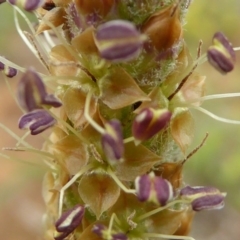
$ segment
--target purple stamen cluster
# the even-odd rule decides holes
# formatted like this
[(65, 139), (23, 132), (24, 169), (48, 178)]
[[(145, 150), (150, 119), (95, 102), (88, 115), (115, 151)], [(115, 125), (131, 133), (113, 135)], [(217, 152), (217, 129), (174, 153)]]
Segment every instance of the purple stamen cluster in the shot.
[(56, 120), (51, 116), (47, 110), (43, 109), (43, 105), (55, 107), (59, 107), (62, 105), (60, 101), (52, 95), (47, 93), (43, 82), (40, 76), (30, 67), (24, 74), (20, 80), (18, 87), (18, 98), (20, 106), (29, 113), (23, 115), (19, 120), (19, 128), (24, 129), (29, 128), (33, 136), (42, 132), (56, 123)]

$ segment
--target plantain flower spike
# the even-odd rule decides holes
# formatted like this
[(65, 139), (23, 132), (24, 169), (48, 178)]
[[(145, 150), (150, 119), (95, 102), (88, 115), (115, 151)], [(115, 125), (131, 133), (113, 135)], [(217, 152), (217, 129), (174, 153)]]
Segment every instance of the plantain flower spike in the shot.
[[(225, 193), (221, 193), (217, 188), (201, 187), (185, 187), (184, 169), (189, 150), (194, 139), (194, 128), (200, 124), (192, 108), (208, 113), (201, 105), (203, 101), (212, 97), (205, 97), (205, 73), (196, 72), (197, 66), (207, 60), (222, 73), (232, 71), (235, 61), (235, 49), (221, 32), (214, 34), (212, 45), (208, 49), (207, 54), (202, 55), (199, 46), (197, 59), (193, 59), (184, 38), (186, 16), (192, 1), (186, 0), (14, 0), (0, 1), (0, 7), (7, 4), (13, 8), (16, 27), (22, 39), (43, 67), (31, 66), (24, 67), (0, 55), (0, 73), (8, 85), (13, 84), (16, 88), (17, 95), (16, 99), (23, 113), (18, 122), (18, 128), (29, 130), (22, 136), (15, 136), (18, 140), (17, 149), (39, 153), (42, 163), (46, 163), (42, 194), (46, 208), (43, 235), (43, 240), (102, 240), (193, 239), (188, 237), (195, 212), (204, 210), (219, 209), (224, 206)], [(27, 134), (37, 135), (44, 132), (43, 147), (38, 150), (28, 142)], [(14, 85), (17, 76), (20, 83)], [(26, 25), (22, 26), (22, 20), (26, 21)], [(29, 18), (30, 14), (37, 16)]]

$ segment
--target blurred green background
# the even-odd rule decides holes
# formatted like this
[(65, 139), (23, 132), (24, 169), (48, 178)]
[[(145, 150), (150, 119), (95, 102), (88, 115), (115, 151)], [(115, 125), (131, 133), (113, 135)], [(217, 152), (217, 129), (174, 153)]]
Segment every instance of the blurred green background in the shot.
[[(192, 148), (196, 147), (202, 140), (206, 132), (210, 133), (206, 144), (186, 163), (184, 178), (186, 182), (192, 185), (211, 185), (216, 186), (223, 191), (228, 193), (225, 208), (220, 211), (198, 213), (195, 219), (192, 234), (198, 240), (208, 239), (215, 240), (222, 240), (227, 239), (240, 240), (240, 230), (239, 226), (240, 220), (240, 125), (232, 125), (218, 122), (196, 111), (192, 111), (196, 121), (196, 136)], [(42, 224), (41, 219), (45, 208), (41, 198), (41, 182), (45, 171), (40, 159), (33, 155), (28, 155), (26, 158), (37, 165), (24, 164), (19, 162), (6, 159), (0, 156), (0, 233), (1, 239), (10, 240), (26, 240), (41, 239)], [(187, 23), (184, 27), (186, 41), (194, 56), (200, 39), (203, 39), (203, 53), (211, 43), (213, 34), (217, 31), (223, 31), (235, 46), (240, 46), (240, 0), (196, 0), (192, 3), (187, 19)], [(33, 64), (37, 69), (41, 68), (33, 56), (18, 36), (14, 26), (11, 8), (6, 4), (1, 4), (0, 9), (0, 54), (5, 56), (22, 66), (26, 67)], [(231, 92), (240, 92), (240, 53), (237, 53), (237, 63), (234, 71), (224, 76), (217, 72), (206, 63), (198, 68), (199, 74), (207, 76), (207, 94)], [(8, 91), (4, 80), (0, 74), (0, 122), (6, 125), (16, 133), (23, 134), (17, 128), (17, 123), (20, 112)], [(204, 103), (204, 107), (221, 116), (240, 120), (240, 98), (217, 100)], [(0, 148), (14, 146), (15, 140), (0, 128)], [(37, 146), (41, 146), (41, 138), (29, 139)], [(16, 88), (17, 78), (9, 80), (12, 88)], [(26, 155), (17, 154), (21, 157), (25, 158)]]

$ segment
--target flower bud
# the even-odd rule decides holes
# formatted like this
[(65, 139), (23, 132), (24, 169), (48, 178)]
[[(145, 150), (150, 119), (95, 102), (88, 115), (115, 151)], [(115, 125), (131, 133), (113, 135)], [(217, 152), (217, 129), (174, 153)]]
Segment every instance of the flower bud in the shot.
[(192, 209), (195, 211), (208, 210), (221, 209), (224, 205), (224, 199), (226, 195), (226, 193), (222, 193), (217, 189), (213, 187), (193, 187), (187, 186), (180, 191), (180, 195), (182, 199), (190, 200), (191, 201)]
[(27, 11), (33, 11), (40, 7), (44, 4), (45, 0), (8, 0), (12, 5), (16, 5), (20, 7), (21, 7)]
[(42, 109), (39, 109), (23, 115), (19, 120), (19, 121), (18, 125), (20, 129), (25, 129), (29, 128), (31, 132), (32, 135), (36, 135), (42, 132), (48, 128), (52, 126), (56, 123), (56, 121), (47, 111)]
[(55, 226), (57, 231), (60, 232), (66, 232), (69, 234), (75, 229), (78, 227), (81, 222), (84, 215), (85, 211), (84, 207), (80, 205), (76, 205), (75, 207), (63, 213), (60, 218), (56, 221)]
[(139, 54), (146, 36), (140, 34), (136, 28), (133, 24), (127, 21), (119, 20), (114, 20), (105, 23), (99, 26), (96, 32), (95, 38), (95, 42), (102, 58), (109, 60), (113, 62), (125, 62), (136, 58)]
[(171, 183), (166, 180), (160, 177), (156, 176), (152, 173), (148, 175), (143, 175), (136, 178), (135, 182), (135, 186), (138, 199), (143, 202), (146, 201), (152, 201), (158, 203), (162, 206), (166, 205), (168, 201), (172, 199), (173, 197), (173, 189)]
[(135, 139), (140, 142), (146, 140), (150, 139), (152, 137), (167, 126), (171, 118), (171, 112), (167, 109), (163, 109), (155, 110), (151, 108), (144, 108), (135, 118), (132, 127), (132, 133)]
[(209, 63), (214, 67), (220, 72), (224, 74), (233, 70), (236, 57), (235, 52), (231, 44), (225, 36), (220, 32), (216, 32), (213, 38), (213, 45), (208, 48), (207, 55)]
[(102, 145), (104, 152), (108, 159), (110, 161), (114, 163), (122, 159), (124, 151), (124, 147), (122, 131), (121, 124), (118, 120), (111, 120), (105, 124), (106, 133), (103, 134), (102, 139)]
[(42, 103), (43, 104), (48, 105), (55, 107), (59, 107), (62, 105), (60, 101), (52, 95), (48, 95), (45, 88), (44, 84), (41, 78), (34, 70), (30, 68), (25, 73), (20, 80), (18, 87), (18, 99), (21, 106), (21, 107), (27, 111), (31, 111), (35, 109), (41, 108)]

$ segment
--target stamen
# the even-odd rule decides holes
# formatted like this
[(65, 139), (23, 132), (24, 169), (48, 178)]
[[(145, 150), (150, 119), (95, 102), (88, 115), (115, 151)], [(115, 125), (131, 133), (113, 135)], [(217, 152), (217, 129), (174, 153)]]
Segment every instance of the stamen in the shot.
[(76, 181), (80, 176), (88, 171), (92, 168), (94, 167), (92, 166), (94, 165), (90, 164), (84, 167), (69, 180), (71, 181), (69, 181), (61, 188), (59, 198), (59, 209), (58, 213), (59, 217), (61, 216), (62, 212), (63, 200), (64, 196), (64, 192), (75, 182), (76, 182)]
[(205, 101), (215, 99), (227, 98), (240, 97), (240, 93), (239, 92), (237, 93), (232, 93), (216, 94), (204, 96), (194, 101)]
[(8, 79), (4, 74), (3, 76), (4, 80), (10, 93), (12, 98), (13, 98), (20, 110), (24, 113), (24, 111), (22, 107), (20, 106), (19, 102), (16, 97), (14, 93), (10, 84), (9, 83)]
[(53, 24), (49, 21), (45, 19), (42, 19), (42, 21), (50, 27), (57, 37), (61, 42), (67, 50), (75, 59), (80, 60), (81, 60), (80, 58), (80, 54), (79, 56), (73, 49), (72, 50), (70, 46), (64, 38)]
[(22, 144), (22, 142), (26, 137), (30, 135), (30, 131), (27, 131), (19, 140), (16, 144), (15, 146), (18, 147)]
[(1, 123), (0, 124), (0, 128), (2, 128), (4, 130), (11, 136), (16, 140), (18, 141), (22, 141), (21, 142), (24, 146), (29, 148), (33, 148), (31, 145), (24, 141), (10, 129), (6, 127), (6, 126)]
[(16, 28), (20, 36), (30, 50), (34, 55), (42, 64), (47, 70), (48, 68), (48, 66), (46, 62), (42, 56), (39, 51), (32, 35), (23, 31), (20, 26), (18, 17), (17, 12), (20, 14), (27, 24), (38, 43), (41, 47), (41, 50), (43, 50), (44, 54), (47, 55), (47, 53), (43, 45), (42, 46), (42, 42), (36, 34), (35, 36), (35, 32), (30, 22), (25, 15), (19, 8), (15, 6), (14, 9), (14, 19)]
[(125, 139), (124, 140), (124, 144), (131, 142), (135, 140), (136, 139), (132, 136), (133, 137), (129, 137)]
[(91, 98), (93, 93), (93, 90), (90, 90), (87, 95), (84, 109), (84, 115), (86, 119), (93, 128), (94, 126), (95, 130), (96, 130), (103, 135), (104, 134), (106, 133), (105, 129), (103, 128), (95, 122), (92, 118), (89, 113), (90, 107)]
[(192, 108), (200, 111), (201, 112), (202, 112), (214, 119), (218, 121), (227, 123), (232, 124), (240, 124), (240, 121), (238, 120), (233, 120), (220, 117), (205, 109), (201, 107), (190, 107)]
[(136, 190), (134, 189), (129, 189), (125, 186), (123, 184), (114, 173), (109, 167), (107, 171), (108, 173), (116, 183), (125, 193), (134, 194), (136, 195)]
[(154, 233), (143, 233), (143, 237), (150, 238), (157, 238), (162, 239), (160, 238), (169, 239), (185, 240), (195, 240), (195, 239), (189, 236), (185, 236), (171, 235), (164, 234)]
[(81, 133), (79, 133), (69, 124), (62, 119), (57, 116), (53, 113), (46, 108), (48, 107), (44, 107), (45, 110), (48, 111), (49, 114), (58, 121), (58, 123), (62, 124), (65, 127), (71, 132), (76, 135), (79, 139), (85, 143), (88, 143), (87, 139), (86, 139), (79, 134)]
[(51, 49), (52, 48), (55, 46), (56, 46), (56, 45), (52, 39), (51, 36), (48, 31), (44, 31), (43, 33), (46, 40), (46, 44), (47, 42)]
[(181, 204), (188, 204), (192, 203), (188, 200), (184, 200), (182, 199), (180, 200), (176, 200), (171, 202), (166, 205), (153, 210), (144, 214), (139, 216), (136, 220), (136, 222), (139, 222), (145, 219), (150, 217), (151, 216), (168, 208), (175, 205), (180, 203)]
[[(14, 10), (14, 20), (17, 31), (20, 37), (21, 37), (23, 41), (34, 55), (37, 57), (37, 53), (33, 46), (32, 45), (29, 40), (25, 35), (20, 27), (18, 18), (16, 10), (18, 8), (16, 7), (12, 10)], [(25, 16), (24, 17), (22, 16), (26, 21)]]
[(36, 55), (35, 55), (47, 70), (49, 70), (48, 64), (47, 63), (40, 52), (39, 51), (34, 39), (32, 35), (29, 33), (25, 31), (23, 31), (23, 32), (29, 40), (35, 50)]
[(44, 151), (33, 148), (29, 148), (19, 147), (13, 148), (6, 147), (2, 148), (2, 150), (13, 151), (20, 151), (25, 152), (25, 151), (34, 153), (48, 157), (52, 158), (53, 159), (54, 159), (54, 155)]
[(206, 62), (207, 62), (207, 54), (205, 53), (203, 54), (198, 58), (194, 64), (196, 64), (200, 65)]
[[(42, 44), (42, 40), (40, 38), (36, 33), (35, 29), (33, 28), (32, 24), (29, 20), (25, 14), (19, 7), (15, 6), (14, 7), (14, 12), (17, 11), (21, 16), (24, 20), (29, 28), (31, 32), (35, 38), (37, 42), (43, 51), (46, 56), (48, 56), (48, 54), (46, 50), (45, 49)], [(18, 28), (22, 31), (20, 27)], [(16, 12), (16, 16), (17, 18), (17, 14)]]
[(232, 49), (235, 51), (239, 51), (240, 49), (240, 47), (236, 47)]
[(41, 165), (27, 161), (23, 159), (18, 158), (11, 156), (0, 153), (0, 156), (8, 160), (12, 160), (18, 162), (27, 163), (25, 164), (31, 165), (35, 167), (37, 166), (37, 167), (41, 166)]
[(111, 233), (113, 226), (114, 219), (117, 223), (118, 221), (118, 225), (120, 222), (115, 213), (114, 212), (111, 216), (109, 223), (108, 229), (107, 232), (107, 236), (110, 237), (111, 237)]
[(4, 63), (6, 65), (16, 69), (22, 72), (25, 72), (26, 70), (26, 69), (21, 67), (18, 65), (17, 65), (14, 63), (1, 56), (0, 57), (0, 62)]

